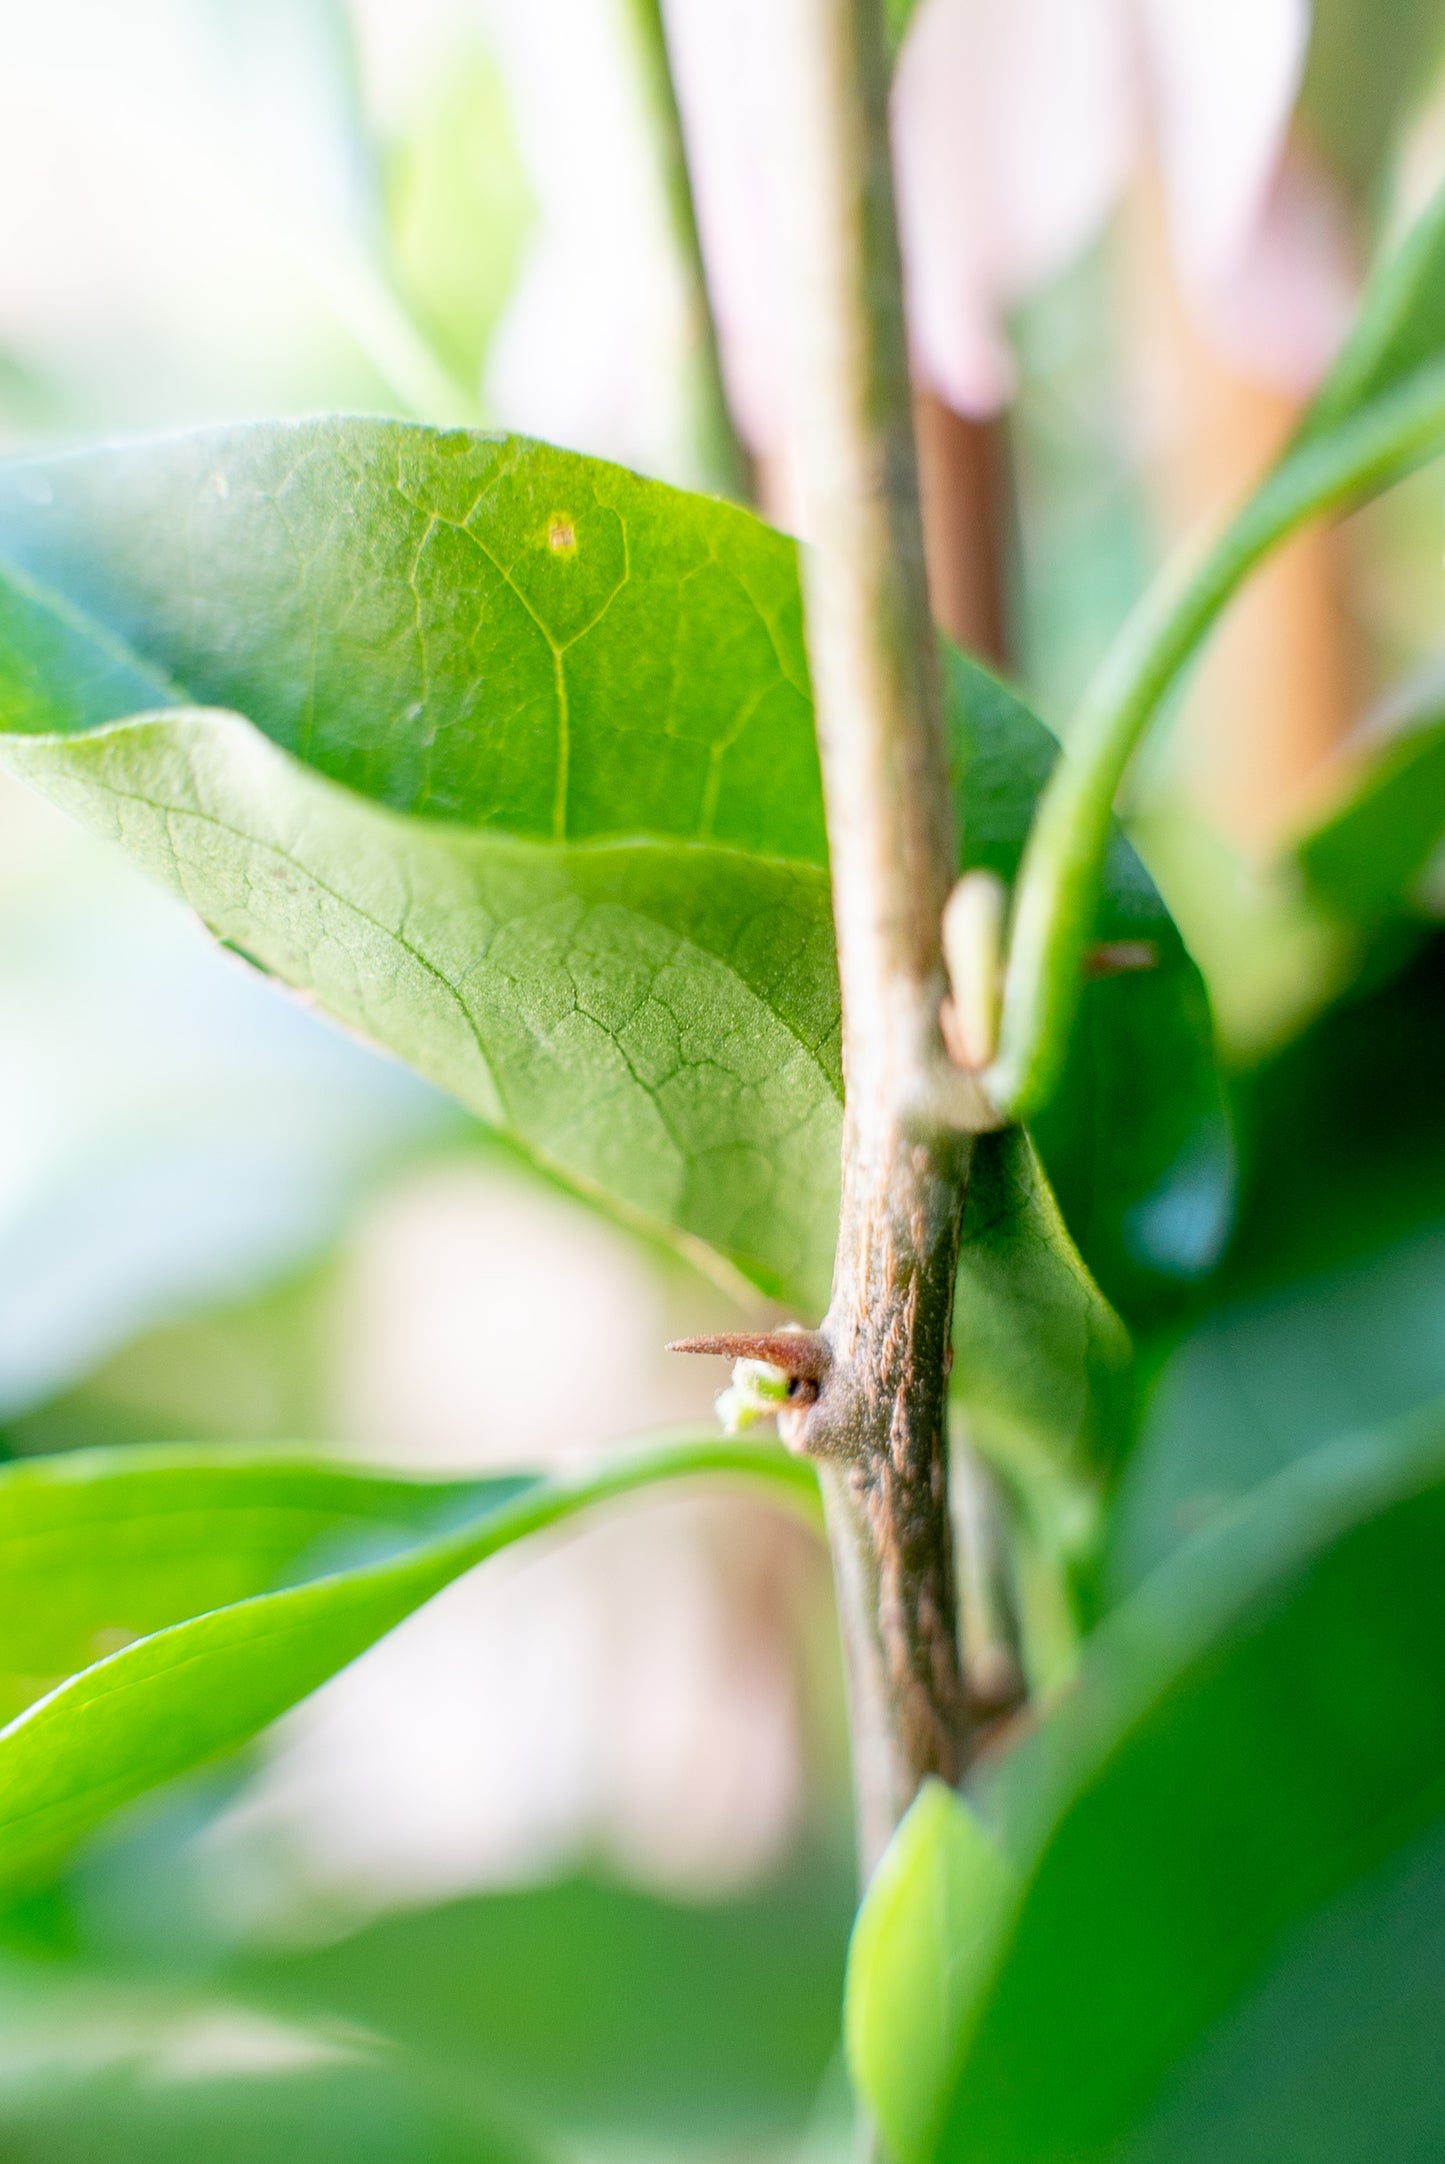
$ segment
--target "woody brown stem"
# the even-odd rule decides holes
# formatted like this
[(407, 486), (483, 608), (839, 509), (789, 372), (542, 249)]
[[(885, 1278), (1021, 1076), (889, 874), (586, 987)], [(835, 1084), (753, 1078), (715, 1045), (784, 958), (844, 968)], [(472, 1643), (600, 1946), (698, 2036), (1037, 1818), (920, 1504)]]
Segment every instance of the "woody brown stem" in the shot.
[(842, 1210), (831, 1303), (821, 1330), (829, 1355), (815, 1404), (785, 1417), (793, 1445), (820, 1461), (850, 1681), (861, 1856), (868, 1870), (925, 1775), (959, 1776), (969, 1722), (960, 1665), (946, 1454), (946, 1392), (952, 1297), (970, 1143), (937, 1113), (936, 1077), (948, 1067), (937, 1020), (946, 985), (939, 927), (956, 866), (939, 676), (927, 595), (887, 125), (887, 68), (880, 0), (790, 0), (797, 132), (794, 201), (802, 295), (800, 462), (811, 545), (804, 555), (804, 597), (826, 803), (841, 987), (846, 1088)]

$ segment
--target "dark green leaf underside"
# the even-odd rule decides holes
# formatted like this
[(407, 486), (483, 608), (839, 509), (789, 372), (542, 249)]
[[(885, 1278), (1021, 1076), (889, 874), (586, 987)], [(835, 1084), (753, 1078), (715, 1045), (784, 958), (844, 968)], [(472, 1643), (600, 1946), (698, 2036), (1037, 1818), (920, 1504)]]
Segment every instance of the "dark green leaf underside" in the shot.
[(1314, 896), (1345, 922), (1370, 928), (1396, 917), (1440, 916), (1441, 895), (1430, 890), (1432, 873), (1445, 835), (1445, 697), (1437, 685), (1432, 696), (1411, 713), (1408, 727), (1372, 746), (1352, 780), (1348, 793), (1299, 843), (1297, 854), (1305, 878)]

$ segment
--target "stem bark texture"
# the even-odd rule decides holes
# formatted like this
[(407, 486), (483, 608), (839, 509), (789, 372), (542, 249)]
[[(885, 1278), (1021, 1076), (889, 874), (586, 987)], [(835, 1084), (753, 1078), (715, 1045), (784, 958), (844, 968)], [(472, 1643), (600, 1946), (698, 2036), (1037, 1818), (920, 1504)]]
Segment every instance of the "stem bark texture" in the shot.
[(822, 1328), (829, 1362), (815, 1403), (792, 1418), (793, 1442), (821, 1464), (851, 1693), (862, 1863), (869, 1870), (924, 1776), (959, 1777), (968, 1740), (947, 1490), (946, 1393), (953, 1289), (970, 1140), (936, 1115), (934, 1079), (947, 1064), (937, 1021), (945, 984), (940, 925), (956, 864), (936, 648), (928, 604), (887, 123), (887, 58), (880, 0), (786, 0), (793, 24), (797, 260), (801, 277), (798, 444), (810, 543), (804, 557), (804, 593), (826, 803), (842, 996), (846, 1096), (842, 1212), (831, 1305)]

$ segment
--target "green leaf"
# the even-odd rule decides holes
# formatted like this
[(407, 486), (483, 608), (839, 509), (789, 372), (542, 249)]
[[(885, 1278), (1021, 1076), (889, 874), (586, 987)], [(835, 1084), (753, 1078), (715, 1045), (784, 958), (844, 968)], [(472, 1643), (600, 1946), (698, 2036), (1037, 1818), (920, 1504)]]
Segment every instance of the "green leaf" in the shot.
[(1012, 1870), (993, 1839), (965, 1802), (939, 1780), (928, 1781), (908, 1811), (869, 1886), (854, 1929), (849, 1957), (845, 2025), (852, 2076), (901, 2164), (932, 2154), (942, 2100), (946, 2098), (962, 2052), (977, 1983), (1017, 1894)]
[[(218, 431), (0, 472), (0, 756), (175, 885), (219, 935), (416, 1065), (582, 1190), (729, 1263), (806, 1311), (826, 1304), (836, 1220), (841, 1107), (837, 993), (822, 809), (793, 545), (744, 513), (546, 447), (367, 421)], [(1199, 1267), (1198, 1196), (1219, 1220), (1228, 1203), (1228, 1155), (1200, 982), (1137, 859), (1118, 843), (1099, 934), (1143, 948), (1156, 966), (1090, 986), (1091, 1029), (1040, 1147), (1104, 1290), (1146, 1301)], [(964, 793), (964, 859), (1012, 872), (1054, 744), (1016, 698), (955, 655), (947, 665), (955, 770)]]
[(1241, 1499), (1292, 1462), (1359, 1428), (1402, 1416), (1445, 1393), (1445, 1347), (1439, 1321), (1445, 1309), (1445, 1219), (1438, 1217), (1429, 1228), (1374, 1255), (1218, 1308), (1173, 1352), (1154, 1387), (1147, 1417), (1110, 1517), (1108, 1578), (1115, 1594), (1135, 1585), (1192, 1533), (1237, 1509)]
[(918, 0), (887, 0), (886, 13), (886, 27), (891, 49), (895, 56), (900, 49), (918, 4)]
[(1108, 1577), (1117, 1591), (1133, 1585), (1183, 1540), (1296, 1458), (1348, 1433), (1395, 1419), (1445, 1394), (1445, 1345), (1439, 1325), (1445, 1291), (1445, 1130), (1441, 1123), (1438, 1078), (1445, 1061), (1445, 941), (1436, 938), (1392, 981), (1341, 1003), (1240, 1085), (1245, 1177), (1238, 1226), (1225, 1263), (1210, 1286), (1208, 1307), (1170, 1354), (1150, 1393), (1147, 1414), (1110, 1517)]
[(1440, 917), (1440, 896), (1431, 891), (1430, 873), (1445, 835), (1445, 690), (1437, 680), (1411, 701), (1387, 733), (1373, 740), (1349, 780), (1348, 789), (1297, 843), (1296, 856), (1311, 894), (1345, 923), (1371, 929), (1394, 918)]
[(1161, 578), (1120, 633), (1067, 735), (1069, 749), (1040, 805), (1015, 900), (999, 1055), (989, 1082), (996, 1101), (1025, 1119), (1052, 1100), (1069, 1046), (1085, 949), (1110, 841), (1111, 808), (1136, 745), (1224, 608), (1257, 564), (1304, 521), (1381, 491), (1445, 447), (1445, 191), (1443, 187), (1398, 250), (1373, 276), (1355, 328), (1295, 436), (1263, 483), (1202, 558)]
[(1439, 2040), (1445, 2020), (1445, 1828), (1437, 1823), (1430, 1833), (1328, 1905), (1293, 1937), (1263, 1979), (1174, 2072), (1124, 2154), (1128, 2164), (1265, 2164), (1355, 2164), (1374, 2156), (1398, 2164), (1434, 2164), (1440, 2153)]
[(0, 481), (0, 554), (15, 570), (0, 599), (0, 709), (11, 763), (170, 879), (219, 934), (409, 1060), (578, 1186), (723, 1255), (768, 1289), (817, 1308), (830, 1280), (840, 1126), (837, 1002), (821, 808), (793, 545), (742, 513), (543, 446), (353, 421), (222, 431), (7, 471)]
[(845, 1948), (855, 1900), (850, 1861), (790, 1868), (785, 1878), (726, 1898), (674, 1902), (628, 1887), (585, 1879), (490, 1892), (433, 1909), (385, 1915), (326, 1945), (240, 1957), (225, 1972), (227, 1984), (252, 2003), (269, 2004), (288, 2018), (387, 2038), (458, 2079), (479, 2081), (511, 2111), (566, 2131), (578, 2148), (672, 2156), (687, 2143), (715, 2155), (721, 2142), (740, 2155), (781, 2154), (800, 2138), (837, 2046)]
[[(154, 2019), (149, 2054), (136, 2038), (148, 2025), (132, 1994), (119, 2004), (95, 1994), (86, 2010), (115, 2057), (117, 2035), (131, 2045), (134, 2065), (101, 2064), (75, 2071), (42, 2063), (28, 2071), (11, 2065), (0, 2072), (0, 2138), (7, 2156), (35, 2164), (84, 2164), (101, 2155), (118, 2164), (274, 2164), (278, 2159), (305, 2159), (307, 2164), (539, 2164), (543, 2153), (515, 2132), (491, 2125), (465, 2094), (439, 2095), (414, 2066), (331, 2038), (266, 2033), (248, 2012), (224, 2004), (198, 2007), (189, 2030), (182, 2013), (168, 2037), (163, 2021)], [(20, 2032), (28, 2050), (44, 2049), (48, 2037), (22, 2004)], [(246, 2070), (226, 2071), (227, 2049)], [(246, 2055), (259, 2053), (261, 2064), (245, 2065)]]
[(840, 1130), (836, 994), (824, 874), (729, 852), (643, 844), (557, 848), (389, 812), (319, 778), (232, 714), (187, 709), (90, 734), (7, 746), (9, 763), (178, 887), (215, 930), (373, 1039), (390, 1046), (582, 1191), (605, 1195), (624, 1215), (716, 1250), (769, 1290), (819, 1307), (832, 1269)]
[(1317, 449), (1343, 429), (1387, 410), (1386, 402), (1411, 386), (1436, 383), (1445, 353), (1445, 188), (1440, 189), (1413, 224), (1398, 247), (1377, 266), (1351, 332), (1310, 406), (1298, 432), (1261, 494), (1280, 489), (1291, 468), (1297, 471), (1306, 449)]
[[(1109, 1621), (1091, 1645), (1080, 1682), (1033, 1735), (980, 1777), (975, 1799), (1023, 1887), (1006, 1930), (967, 1940), (968, 1978), (949, 1980), (953, 2002), (972, 2006), (934, 2155), (966, 2164), (1069, 2164), (1176, 2156), (1149, 2134), (1157, 2101), (1332, 1909), (1445, 1825), (1445, 1573), (1445, 1413), (1438, 1407), (1407, 1425), (1342, 1442), (1282, 1474), (1248, 1511), (1194, 1543)], [(1445, 2139), (1438, 2090), (1418, 2102), (1426, 2156)], [(1306, 2060), (1322, 2040), (1306, 2004), (1294, 2048)], [(1369, 2126), (1356, 2123), (1341, 2154), (1374, 2154)], [(1257, 2153), (1302, 2157), (1282, 2125)]]
[[(727, 1470), (769, 1478), (795, 1494), (812, 1491), (812, 1469), (775, 1448), (696, 1442), (620, 1457), (584, 1477), (434, 1484), (404, 1481), (293, 1459), (100, 1450), (0, 1469), (0, 1552), (9, 1702), (33, 1700), (0, 1734), (0, 1884), (33, 1875), (129, 1798), (239, 1746), (466, 1570), (514, 1541), (563, 1521), (590, 1504), (660, 1479)], [(42, 1697), (54, 1677), (79, 1669)]]
[(1010, 1476), (1055, 1554), (1078, 1554), (1094, 1533), (1099, 1497), (1115, 1471), (1127, 1436), (1132, 1352), (1127, 1332), (1089, 1274), (1069, 1235), (1026, 1131), (1014, 1130), (979, 1139), (971, 1171), (955, 1309), (953, 1388), (967, 1410), (969, 1439)]
[(7, 1718), (77, 1672), (141, 1637), (325, 1570), (327, 1556), (389, 1552), (446, 1531), (449, 1523), (486, 1514), (538, 1488), (534, 1477), (448, 1483), (395, 1478), (266, 1452), (192, 1455), (171, 1448), (78, 1452), (6, 1465), (0, 1472), (0, 1706)]
[[(10, 762), (169, 877), (219, 932), (429, 1073), (577, 1182), (716, 1248), (769, 1288), (820, 1306), (831, 1262), (839, 1123), (837, 1015), (822, 815), (793, 546), (743, 513), (547, 448), (372, 422), (223, 431), (7, 471), (0, 481), (0, 709)], [(957, 770), (966, 794), (966, 860), (1013, 870), (1053, 741), (1006, 690), (956, 655), (948, 665)], [(1186, 1124), (1213, 1087), (1197, 980), (1149, 883), (1121, 845), (1102, 933), (1156, 938), (1161, 960), (1154, 976), (1095, 988), (1116, 1071), (1131, 1072), (1167, 1004)], [(1124, 1162), (1098, 1163), (1101, 1115), (1058, 1176), (1089, 1192), (1106, 1250), (1182, 1153), (1177, 1132)], [(1096, 1103), (1094, 1055), (1080, 1062), (1078, 1103)], [(152, 712), (172, 699), (232, 710)], [(1154, 1267), (1146, 1239), (1130, 1267)]]
[(1323, 155), (1329, 171), (1362, 199), (1375, 192), (1398, 128), (1409, 120), (1411, 108), (1429, 93), (1440, 48), (1442, 23), (1440, 0), (1394, 0), (1389, 9), (1379, 10), (1372, 0), (1315, 0), (1305, 75), (1298, 108), (1309, 140)]

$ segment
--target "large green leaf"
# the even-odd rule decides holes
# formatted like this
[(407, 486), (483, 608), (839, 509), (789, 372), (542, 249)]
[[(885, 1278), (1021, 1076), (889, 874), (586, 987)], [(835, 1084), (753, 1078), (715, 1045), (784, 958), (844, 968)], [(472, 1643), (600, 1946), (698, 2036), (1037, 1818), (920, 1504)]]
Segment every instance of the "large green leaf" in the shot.
[[(823, 820), (793, 544), (739, 511), (543, 446), (371, 422), (329, 422), (212, 432), (0, 471), (0, 749), (9, 763), (162, 872), (222, 936), (413, 1062), (582, 1188), (726, 1257), (761, 1285), (814, 1312), (826, 1298), (836, 1211), (841, 1075)], [(1104, 1290), (1134, 1297), (1200, 1267), (1199, 1195), (1219, 1218), (1228, 1165), (1200, 983), (1138, 862), (1118, 843), (1098, 935), (1152, 951), (1157, 966), (1091, 987), (1092, 1026), (1040, 1145)], [(954, 656), (948, 679), (967, 861), (1015, 864), (1053, 740), (1000, 685)]]
[(512, 2128), (498, 2126), (461, 2084), (439, 2085), (434, 2073), (358, 2039), (284, 2030), (233, 2004), (215, 2000), (156, 2007), (142, 1993), (92, 1986), (63, 1995), (49, 1984), (26, 1996), (8, 1976), (2, 2004), (10, 2050), (0, 2071), (0, 2147), (9, 2164), (90, 2164), (98, 2155), (118, 2164), (277, 2164), (278, 2159), (304, 2159), (306, 2164), (543, 2164), (545, 2153)]
[(1445, 2020), (1445, 1827), (1438, 1822), (1429, 1833), (1324, 1907), (1289, 1943), (1261, 1980), (1220, 2025), (1205, 2035), (1168, 2079), (1147, 2119), (1124, 2149), (1120, 2164), (1262, 2164), (1360, 2164), (1363, 2158), (1389, 2159), (1389, 2164), (1435, 2164), (1440, 2154), (1439, 2055)]
[(804, 867), (703, 848), (629, 843), (560, 848), (390, 812), (320, 778), (233, 714), (184, 709), (87, 735), (7, 746), (11, 763), (176, 884), (220, 934), (376, 1040), (389, 1045), (584, 1191), (598, 1192), (634, 1218), (709, 1245), (767, 1288), (812, 1309), (826, 1296), (835, 1226), (839, 1135), (835, 986), (824, 874)]
[(163, 1447), (81, 1451), (5, 1465), (0, 1474), (0, 1710), (7, 1719), (71, 1675), (138, 1639), (200, 1615), (327, 1571), (327, 1561), (387, 1555), (538, 1489), (534, 1475), (451, 1483), (395, 1477), (267, 1451), (199, 1454)]
[(10, 761), (165, 874), (220, 934), (407, 1059), (577, 1184), (723, 1254), (768, 1288), (813, 1308), (827, 1295), (840, 1128), (837, 1008), (822, 822), (793, 546), (746, 515), (541, 446), (364, 421), (227, 431), (8, 471), (0, 491), (0, 708)]
[[(220, 1903), (208, 1829), (244, 1794), (244, 1757), (174, 1785), (88, 1843), (59, 1878), (0, 1912), (0, 2025), (11, 2039), (35, 1991), (69, 1984), (66, 2001), (115, 1978), (136, 1998), (151, 1989), (184, 2025), (200, 1978), (205, 1996), (254, 2010), (295, 2035), (371, 2039), (446, 2086), (489, 2098), (515, 2123), (566, 2136), (562, 2150), (675, 2156), (698, 2148), (715, 2161), (720, 2143), (753, 2156), (801, 2138), (824, 2081), (847, 2094), (835, 2068), (845, 1957), (857, 1896), (847, 1825), (816, 1829), (758, 1884), (671, 1896), (591, 1871), (363, 1917), (288, 1902), (281, 1886), (243, 1915)], [(3, 2148), (5, 2065), (0, 2060), (0, 2155)], [(103, 2009), (81, 2027), (106, 2029)]]
[(24, 1880), (131, 1797), (240, 1745), (467, 1569), (514, 1541), (563, 1521), (583, 1507), (658, 1479), (724, 1469), (773, 1480), (794, 1495), (812, 1492), (812, 1469), (776, 1448), (713, 1443), (669, 1446), (614, 1459), (585, 1477), (436, 1484), (396, 1480), (308, 1461), (167, 1451), (94, 1451), (0, 1469), (0, 1551), (6, 1696), (27, 1707), (0, 1732), (0, 1882)]
[(384, 1916), (326, 1945), (239, 1959), (225, 1973), (237, 1993), (308, 2024), (352, 2027), (396, 2042), (460, 2079), (479, 2080), (514, 2112), (600, 2146), (672, 2156), (683, 2142), (703, 2144), (711, 2157), (725, 2141), (738, 2154), (772, 2153), (800, 2136), (837, 2047), (844, 1958), (854, 1899), (851, 1868), (841, 1859), (829, 1870), (814, 1864), (725, 1900), (671, 1901), (630, 1888), (584, 1879), (487, 1893), (434, 1909)]
[[(1445, 1826), (1445, 1573), (1445, 1415), (1438, 1406), (1409, 1425), (1338, 1443), (1280, 1476), (1249, 1510), (1184, 1551), (1105, 1626), (1090, 1649), (1080, 1684), (1033, 1735), (981, 1777), (974, 1800), (1016, 1872), (1017, 1893), (993, 1879), (934, 1968), (934, 2001), (959, 2010), (951, 2055), (932, 2046), (917, 2071), (935, 2098), (884, 2124), (906, 2164), (929, 2155), (980, 2164), (1099, 2164), (1122, 2157), (1165, 2164), (1199, 2056), (1228, 2021), (1307, 1955), (1320, 1918), (1405, 1861), (1414, 1844)], [(1325, 2067), (1341, 2025), (1304, 1991), (1296, 2007), (1295, 2068)], [(1439, 2084), (1415, 2100), (1424, 2156), (1445, 2140)], [(1301, 2157), (1287, 2121), (1253, 2133), (1255, 2155)], [(1378, 2154), (1360, 2110), (1334, 2154)], [(878, 1933), (859, 1942), (877, 1960)]]
[(1284, 1051), (1241, 1080), (1239, 1114), (1244, 1171), (1238, 1227), (1203, 1314), (1168, 1355), (1110, 1519), (1108, 1575), (1116, 1591), (1133, 1585), (1186, 1537), (1299, 1456), (1358, 1429), (1383, 1424), (1445, 1394), (1445, 1138), (1438, 1079), (1445, 1062), (1445, 942), (1437, 937), (1391, 980), (1339, 1002)]

